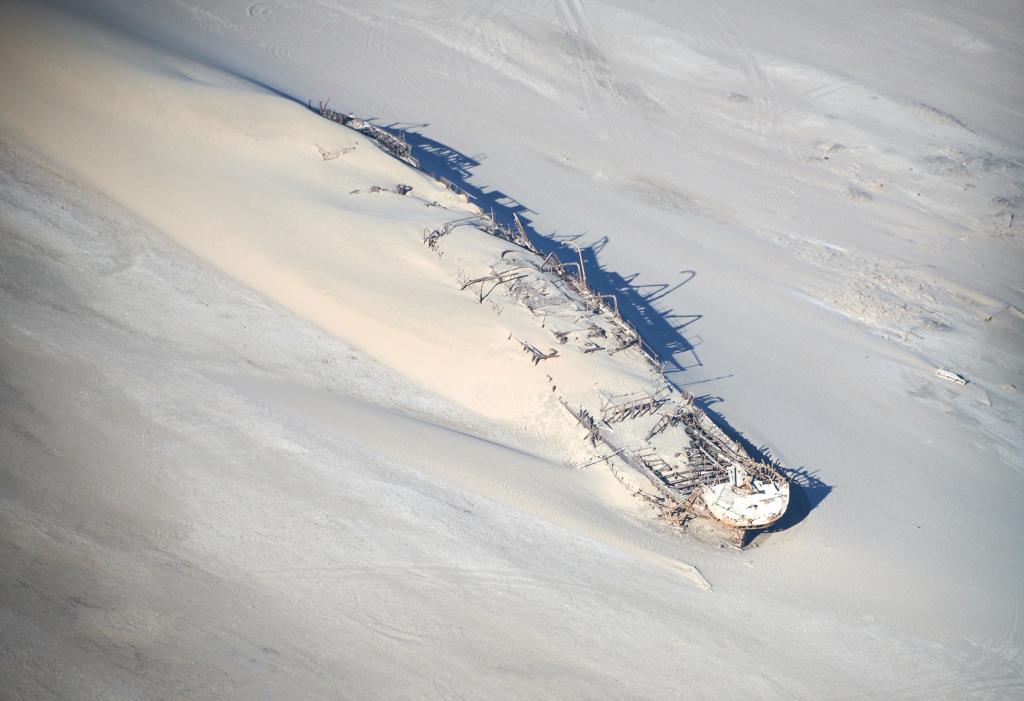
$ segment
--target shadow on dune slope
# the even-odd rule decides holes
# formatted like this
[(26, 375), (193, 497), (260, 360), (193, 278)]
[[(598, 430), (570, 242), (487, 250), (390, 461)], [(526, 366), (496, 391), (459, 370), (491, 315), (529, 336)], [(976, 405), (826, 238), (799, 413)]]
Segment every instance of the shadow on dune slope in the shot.
[[(499, 223), (511, 226), (516, 215), (534, 244), (545, 254), (554, 252), (562, 261), (581, 259), (589, 285), (601, 293), (616, 295), (621, 315), (632, 323), (665, 366), (667, 380), (679, 389), (686, 385), (682, 377), (687, 369), (702, 366), (699, 354), (683, 333), (684, 329), (703, 318), (701, 314), (679, 314), (656, 303), (694, 278), (697, 271), (684, 271), (682, 280), (674, 283), (637, 284), (638, 273), (623, 274), (610, 269), (601, 262), (600, 256), (609, 240), (607, 236), (584, 246), (578, 244), (582, 236), (543, 236), (534, 229), (530, 220), (531, 210), (514, 198), (499, 190), (476, 184), (471, 179), (478, 160), (422, 134), (428, 124), (390, 124), (385, 128), (402, 137), (410, 144), (424, 171), (436, 177), (445, 179), (467, 194), (481, 209), (492, 213)], [(786, 467), (777, 462), (766, 447), (754, 445), (728, 421), (718, 406), (725, 401), (720, 397), (698, 395), (695, 402), (733, 439), (740, 443), (755, 459), (773, 464), (789, 478), (793, 489), (790, 505), (784, 517), (766, 532), (779, 532), (797, 525), (827, 497), (833, 488), (807, 467)]]

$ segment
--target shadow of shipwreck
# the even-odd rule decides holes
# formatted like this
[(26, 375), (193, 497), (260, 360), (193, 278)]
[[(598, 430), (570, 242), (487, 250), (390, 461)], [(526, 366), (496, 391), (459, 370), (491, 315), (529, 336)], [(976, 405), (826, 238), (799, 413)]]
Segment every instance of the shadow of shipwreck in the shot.
[[(490, 212), (499, 224), (512, 227), (517, 217), (530, 239), (544, 255), (554, 253), (563, 261), (581, 261), (588, 283), (600, 293), (615, 295), (620, 314), (634, 326), (649, 347), (664, 364), (666, 380), (678, 390), (686, 385), (681, 376), (687, 369), (703, 366), (694, 346), (684, 335), (684, 329), (703, 318), (701, 314), (678, 314), (660, 307), (659, 302), (694, 278), (697, 273), (691, 270), (681, 272), (682, 279), (671, 283), (638, 284), (639, 273), (622, 274), (610, 269), (599, 258), (609, 241), (608, 236), (581, 246), (582, 235), (560, 236), (539, 234), (533, 226), (530, 217), (533, 212), (516, 199), (501, 191), (472, 183), (472, 171), (481, 164), (479, 159), (428, 137), (421, 131), (430, 125), (402, 123), (380, 127), (405, 140), (410, 145), (423, 171), (464, 193), (485, 212)], [(713, 406), (724, 403), (721, 397), (697, 396), (695, 402), (731, 438), (739, 443), (756, 460), (772, 464), (790, 480), (792, 493), (789, 507), (784, 517), (764, 532), (768, 533), (783, 531), (799, 523), (828, 496), (833, 488), (805, 468), (786, 468), (777, 463), (766, 448), (755, 446)]]
[[(401, 136), (411, 145), (424, 171), (453, 184), (483, 210), (492, 214), (498, 223), (512, 227), (513, 215), (517, 216), (530, 238), (543, 254), (554, 253), (563, 261), (581, 260), (590, 286), (602, 293), (615, 295), (621, 315), (635, 327), (646, 343), (665, 364), (667, 373), (701, 365), (695, 349), (681, 333), (682, 329), (700, 319), (702, 315), (680, 315), (655, 309), (654, 303), (696, 277), (695, 271), (683, 271), (684, 280), (673, 284), (636, 284), (639, 272), (625, 276), (602, 265), (599, 256), (609, 241), (607, 237), (577, 248), (581, 235), (565, 236), (542, 236), (533, 228), (529, 215), (533, 212), (504, 192), (475, 185), (470, 180), (473, 168), (481, 164), (478, 160), (410, 129), (429, 125), (403, 125), (403, 131), (390, 124), (388, 129)], [(684, 366), (678, 357), (689, 353), (695, 361)]]

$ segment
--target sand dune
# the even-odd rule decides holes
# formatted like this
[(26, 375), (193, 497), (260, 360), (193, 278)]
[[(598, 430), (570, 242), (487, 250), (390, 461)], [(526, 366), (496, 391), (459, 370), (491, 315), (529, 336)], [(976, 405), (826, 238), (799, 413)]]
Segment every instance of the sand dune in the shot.
[[(1020, 234), (1020, 10), (994, 5), (970, 13), (954, 4), (752, 7), (747, 4), (572, 2), (511, 7), (502, 4), (101, 2), (0, 7), (0, 477), (0, 607), (5, 687), (12, 698), (495, 697), (587, 698), (758, 697), (1015, 698), (1024, 686), (1019, 625), (1024, 383)], [(457, 288), (457, 260), (484, 244), (461, 238), (441, 260), (421, 242), (422, 232), (468, 213), (518, 211), (544, 246), (579, 243), (594, 286), (617, 294), (625, 312), (670, 364), (670, 376), (752, 446), (765, 446), (794, 477), (795, 512), (742, 553), (669, 531), (601, 465), (573, 471), (587, 452), (539, 371), (510, 339), (520, 323)], [(426, 173), (409, 168), (354, 131), (320, 118), (302, 103), (329, 96), (334, 106), (404, 128)], [(467, 203), (427, 173), (457, 179), (475, 199)], [(935, 378), (937, 366), (965, 375), (964, 387)], [(615, 384), (617, 368), (601, 366), (593, 382)]]

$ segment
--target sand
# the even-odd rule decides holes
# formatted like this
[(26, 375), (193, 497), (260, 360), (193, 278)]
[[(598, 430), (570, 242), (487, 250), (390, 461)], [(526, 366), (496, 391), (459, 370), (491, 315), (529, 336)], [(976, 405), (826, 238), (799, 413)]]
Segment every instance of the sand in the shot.
[[(0, 143), (3, 147), (0, 272), (3, 485), (0, 503), (3, 675), (12, 698), (545, 697), (1015, 697), (1022, 689), (1019, 558), (1024, 370), (1019, 208), (1022, 169), (1019, 10), (992, 5), (979, 12), (916, 3), (823, 11), (808, 3), (767, 10), (740, 5), (569, 3), (550, 5), (241, 4), (99, 2), (59, 9), (13, 4), (0, 8)], [(577, 236), (594, 286), (614, 293), (684, 386), (754, 446), (765, 446), (796, 479), (797, 510), (742, 553), (667, 531), (602, 465), (572, 471), (585, 454), (538, 371), (508, 338), (510, 320), (457, 288), (447, 264), (421, 244), (422, 231), (479, 208), (521, 211), (541, 246)], [(461, 180), (476, 200), (469, 204), (352, 131), (317, 117), (303, 103), (330, 95), (333, 106), (404, 126), (427, 171)], [(936, 378), (936, 367), (963, 374), (965, 387)], [(411, 184), (408, 196), (368, 190)], [(320, 151), (355, 147), (330, 161)]]

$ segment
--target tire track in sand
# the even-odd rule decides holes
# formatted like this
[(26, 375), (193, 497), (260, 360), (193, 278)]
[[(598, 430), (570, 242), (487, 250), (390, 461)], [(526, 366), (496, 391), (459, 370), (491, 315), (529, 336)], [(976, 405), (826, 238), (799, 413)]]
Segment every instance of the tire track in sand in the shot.
[[(720, 35), (730, 51), (738, 57), (747, 80), (756, 96), (753, 101), (756, 109), (754, 128), (760, 141), (778, 146), (783, 142), (779, 137), (782, 130), (781, 112), (776, 96), (777, 92), (775, 87), (764, 71), (758, 58), (741, 44), (739, 31), (729, 14), (716, 3), (712, 3), (713, 18), (718, 26)], [(791, 148), (781, 147), (791, 156), (795, 155)]]
[(280, 9), (292, 7), (289, 3), (265, 1), (250, 3), (246, 8), (246, 15), (249, 20), (266, 28), (278, 35), (273, 37), (268, 41), (259, 41), (260, 48), (276, 61), (283, 64), (294, 64), (295, 60), (285, 41), (279, 38), (275, 25), (275, 18)]
[(572, 54), (581, 77), (585, 99), (590, 109), (604, 102), (610, 109), (610, 114), (604, 114), (620, 142), (629, 142), (636, 150), (641, 146), (626, 113), (627, 106), (609, 78), (611, 70), (598, 42), (597, 37), (582, 0), (559, 0), (555, 3), (562, 23), (572, 44)]

